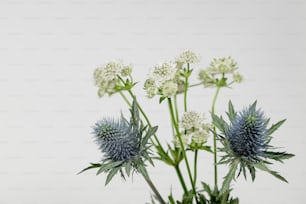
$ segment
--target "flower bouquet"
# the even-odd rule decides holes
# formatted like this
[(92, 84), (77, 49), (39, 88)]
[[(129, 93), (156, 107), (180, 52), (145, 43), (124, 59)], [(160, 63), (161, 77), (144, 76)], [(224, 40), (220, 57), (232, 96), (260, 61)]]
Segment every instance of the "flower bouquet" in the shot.
[[(245, 179), (250, 175), (251, 179), (255, 180), (257, 170), (266, 171), (282, 181), (288, 181), (276, 171), (270, 169), (273, 161), (280, 162), (295, 155), (282, 151), (275, 151), (275, 147), (271, 143), (273, 133), (286, 121), (284, 119), (269, 126), (270, 120), (258, 106), (256, 101), (241, 110), (235, 110), (233, 103), (228, 101), (228, 110), (225, 114), (219, 115), (215, 113), (215, 106), (221, 89), (230, 87), (242, 81), (242, 77), (238, 71), (237, 63), (230, 57), (213, 59), (209, 67), (198, 72), (198, 82), (193, 83), (190, 77), (194, 72), (193, 67), (199, 60), (199, 56), (188, 50), (179, 55), (173, 62), (169, 61), (155, 66), (150, 71), (147, 79), (144, 83), (144, 90), (149, 99), (158, 99), (160, 103), (167, 103), (171, 120), (172, 132), (166, 145), (161, 143), (158, 134), (158, 126), (151, 123), (149, 117), (136, 98), (134, 91), (136, 84), (132, 76), (132, 65), (126, 65), (121, 62), (110, 62), (94, 71), (94, 80), (100, 97), (107, 95), (120, 94), (130, 110), (129, 117), (123, 116), (117, 119), (110, 117), (103, 118), (94, 125), (93, 130), (95, 141), (103, 154), (102, 160), (97, 163), (93, 163), (79, 173), (92, 169), (97, 169), (97, 174), (106, 174), (105, 186), (109, 183), (116, 174), (125, 179), (135, 173), (143, 177), (152, 191), (151, 203), (172, 204), (239, 204), (239, 199), (231, 196), (231, 183), (242, 174)], [(166, 198), (161, 195), (158, 189), (154, 184), (147, 169), (148, 164), (154, 166), (154, 161), (161, 161), (175, 171), (183, 192), (181, 197), (175, 198), (171, 192)], [(188, 92), (195, 86), (209, 87), (215, 89), (211, 107), (208, 111), (212, 122), (205, 121), (203, 113), (188, 109)], [(198, 177), (198, 156), (201, 153), (213, 156), (214, 184), (209, 184)], [(218, 170), (219, 165), (226, 165), (228, 170), (219, 184), (220, 174)], [(211, 137), (212, 147), (206, 144)]]

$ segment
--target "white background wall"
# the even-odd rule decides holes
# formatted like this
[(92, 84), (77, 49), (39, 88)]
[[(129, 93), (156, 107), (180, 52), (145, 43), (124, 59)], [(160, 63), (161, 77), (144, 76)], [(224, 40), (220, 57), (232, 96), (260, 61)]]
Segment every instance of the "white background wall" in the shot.
[[(190, 49), (203, 56), (201, 63), (194, 67), (196, 73), (199, 68), (206, 67), (214, 57), (231, 56), (237, 60), (245, 81), (232, 89), (222, 90), (217, 106), (217, 112), (221, 114), (225, 110), (228, 99), (232, 99), (238, 109), (258, 99), (258, 104), (274, 122), (284, 118), (288, 119), (284, 126), (275, 134), (273, 145), (283, 147), (297, 156), (284, 165), (278, 164), (272, 168), (280, 171), (291, 183), (285, 184), (264, 173), (259, 173), (257, 179), (254, 183), (239, 179), (234, 185), (234, 195), (240, 196), (242, 204), (252, 204), (265, 203), (273, 204), (304, 203), (306, 166), (305, 161), (305, 135), (306, 95), (305, 91), (306, 17), (306, 2), (302, 0), (224, 0), (220, 1), (198, 0), (185, 1), (159, 0), (151, 1), (129, 0), (122, 1), (106, 0), (63, 0), (59, 1), (43, 0), (0, 0), (0, 204), (99, 204), (103, 203), (120, 204), (133, 204), (149, 202), (149, 190), (141, 177), (136, 176), (125, 183), (119, 178), (114, 179), (108, 187), (104, 187), (105, 176), (96, 177), (94, 170), (77, 176), (76, 173), (89, 163), (99, 161), (101, 155), (93, 141), (91, 126), (102, 116), (119, 115), (120, 110), (127, 114), (127, 108), (118, 96), (99, 99), (92, 81), (92, 73), (95, 67), (113, 59), (120, 59), (135, 66), (134, 72), (136, 80), (142, 81), (137, 87), (139, 100), (152, 117), (152, 122), (160, 124), (160, 137), (163, 142), (171, 140), (166, 104), (157, 107), (157, 101), (148, 101), (144, 96), (142, 84), (149, 68), (158, 63), (173, 58), (183, 50)], [(165, 165), (157, 162), (155, 169), (150, 169), (153, 178), (164, 196), (168, 195), (171, 186), (175, 195), (180, 195), (180, 187), (176, 180), (175, 172)], [(194, 89), (190, 95), (191, 109), (205, 112), (208, 117), (213, 91), (209, 89)], [(212, 183), (212, 156), (204, 153), (200, 156), (201, 161), (200, 176), (204, 179)]]

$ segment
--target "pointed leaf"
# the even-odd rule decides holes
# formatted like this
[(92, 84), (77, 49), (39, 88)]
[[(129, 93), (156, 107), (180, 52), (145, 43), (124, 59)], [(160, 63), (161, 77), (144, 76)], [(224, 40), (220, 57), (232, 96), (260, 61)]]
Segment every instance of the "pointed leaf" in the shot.
[(221, 118), (223, 117), (218, 117), (217, 115), (213, 114), (212, 115), (213, 125), (214, 125), (224, 134), (228, 128), (228, 126), (226, 122)]
[(230, 184), (233, 179), (234, 179), (236, 171), (238, 167), (239, 162), (240, 161), (236, 160), (231, 164), (230, 169), (228, 173), (224, 178), (224, 179), (221, 190), (220, 189), (220, 194), (222, 194), (229, 190)]
[(170, 204), (176, 204), (172, 194), (171, 193), (168, 197)]
[(281, 162), (283, 162), (283, 160), (292, 158), (292, 157), (296, 155), (284, 152), (279, 152), (265, 151), (265, 154), (267, 158), (275, 160)]
[(111, 161), (105, 164), (101, 164), (101, 167), (96, 174), (98, 175), (99, 174), (103, 172), (107, 171), (116, 167), (122, 164), (124, 162), (122, 161), (117, 161), (113, 162), (115, 161)]
[(98, 168), (102, 166), (101, 165), (100, 163), (89, 163), (92, 164), (88, 167), (79, 172), (78, 174), (80, 174), (86, 171), (94, 168)]
[(271, 128), (269, 128), (266, 134), (268, 136), (269, 136), (279, 128), (286, 120), (285, 118), (284, 120), (282, 120), (278, 122), (277, 123), (272, 125)]
[(265, 164), (261, 163), (257, 163), (253, 165), (255, 166), (255, 167), (259, 169), (267, 172), (279, 179), (287, 183), (289, 182), (282, 176), (277, 172), (269, 169)]
[(167, 97), (160, 97), (159, 101), (160, 105), (166, 98)]
[(236, 113), (234, 109), (233, 105), (231, 101), (229, 101), (229, 105), (228, 106), (229, 112), (227, 114), (231, 122), (233, 122), (234, 121), (236, 117)]
[(105, 182), (105, 186), (110, 182), (115, 175), (120, 169), (121, 168), (115, 168), (111, 170), (110, 170), (109, 174), (108, 174)]

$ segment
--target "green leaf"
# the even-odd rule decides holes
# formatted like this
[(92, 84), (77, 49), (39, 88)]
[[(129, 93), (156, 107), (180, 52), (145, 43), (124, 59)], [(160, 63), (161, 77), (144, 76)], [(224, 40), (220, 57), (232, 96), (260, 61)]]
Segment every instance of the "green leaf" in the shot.
[(159, 158), (156, 158), (162, 161), (171, 166), (174, 166), (175, 165), (173, 160), (172, 160), (168, 154), (169, 153), (167, 153), (159, 146), (155, 146), (158, 154), (159, 156)]
[(125, 163), (124, 167), (125, 165), (125, 169), (127, 176), (130, 176), (131, 169), (132, 167), (130, 162), (126, 162), (128, 163)]
[(231, 101), (230, 100), (228, 106), (229, 112), (227, 114), (231, 122), (233, 122), (234, 121), (236, 117), (236, 113), (234, 109), (233, 105)]
[(160, 105), (166, 98), (167, 97), (162, 97), (164, 96), (160, 97), (159, 101)]
[(266, 134), (266, 136), (269, 136), (279, 128), (286, 120), (285, 118), (284, 120), (282, 120), (278, 122), (277, 123), (272, 125), (268, 130)]
[(212, 114), (212, 119), (213, 125), (214, 125), (224, 134), (228, 128), (228, 127), (227, 123), (223, 120), (222, 116), (220, 117), (216, 116), (218, 115)]
[(265, 151), (265, 154), (267, 158), (272, 159), (276, 161), (283, 162), (283, 160), (292, 158), (292, 157), (296, 155), (284, 152), (279, 152)]
[(228, 173), (224, 178), (224, 179), (221, 190), (220, 189), (220, 194), (224, 194), (225, 192), (229, 190), (230, 184), (233, 179), (234, 179), (235, 175), (239, 162), (238, 160), (234, 160), (230, 167), (230, 169)]
[(116, 167), (118, 168), (114, 168), (110, 170), (109, 174), (108, 174), (105, 182), (105, 186), (110, 182), (115, 175), (120, 169), (121, 168)]
[(176, 204), (172, 194), (171, 193), (168, 197), (170, 204)]
[(143, 175), (143, 176), (148, 177), (148, 173), (144, 165), (145, 164), (140, 164), (138, 165), (137, 166), (137, 171)]
[(254, 181), (256, 176), (256, 170), (253, 166), (249, 165), (246, 166), (248, 167), (251, 177), (252, 181)]
[(142, 145), (145, 146), (148, 142), (149, 138), (157, 132), (158, 128), (158, 126), (153, 126), (155, 127), (148, 128), (148, 130), (146, 134), (143, 138), (142, 141)]
[(286, 182), (287, 183), (289, 182), (282, 176), (277, 172), (269, 169), (265, 164), (261, 163), (255, 163), (254, 166), (259, 169), (267, 172), (274, 176), (282, 181)]
[(101, 167), (96, 174), (98, 175), (103, 172), (109, 171), (109, 170), (119, 166), (124, 162), (122, 161), (110, 161), (110, 162), (102, 164), (101, 163)]
[(90, 163), (90, 166), (84, 169), (77, 174), (80, 174), (86, 171), (94, 168), (98, 168), (102, 166), (101, 165), (100, 163)]
[(209, 194), (211, 194), (211, 190), (209, 185), (204, 182), (201, 182), (204, 190)]
[(256, 110), (257, 100), (251, 105), (250, 109), (254, 111)]

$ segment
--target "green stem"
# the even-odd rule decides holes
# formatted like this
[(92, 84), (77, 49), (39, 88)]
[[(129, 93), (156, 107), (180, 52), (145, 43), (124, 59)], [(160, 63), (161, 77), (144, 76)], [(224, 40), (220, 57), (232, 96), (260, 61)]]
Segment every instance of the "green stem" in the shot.
[[(185, 81), (184, 96), (184, 112), (187, 112), (187, 98), (188, 84), (189, 73), (185, 76)], [(189, 72), (189, 63), (187, 63), (187, 71)]]
[(128, 99), (127, 98), (121, 90), (120, 92), (119, 92), (125, 102), (126, 102), (129, 107), (131, 107), (132, 106)]
[(179, 140), (180, 145), (182, 152), (185, 163), (187, 168), (188, 174), (192, 188), (193, 193), (196, 198), (196, 190), (194, 185), (192, 176), (189, 163), (188, 160), (185, 149), (181, 136), (180, 132), (176, 123), (173, 108), (171, 98), (168, 98), (168, 102), (169, 108), (171, 115), (172, 123), (176, 131), (177, 136)]
[(189, 88), (194, 87), (201, 85), (203, 85), (203, 82), (199, 82), (201, 83), (197, 83), (195, 84), (189, 85)]
[(174, 166), (180, 182), (184, 191), (185, 195), (186, 194), (188, 193), (188, 189), (187, 188), (183, 177), (181, 171), (179, 167), (179, 164), (178, 164)]
[[(157, 142), (157, 146), (155, 143), (152, 139), (151, 137), (150, 140), (151, 141), (153, 145), (159, 147), (161, 151), (163, 151), (164, 154), (167, 155), (166, 151), (163, 148), (163, 147), (157, 137), (155, 133), (153, 136), (156, 142)], [(139, 103), (137, 101), (137, 106), (139, 109), (141, 113), (145, 119), (149, 127), (153, 127), (152, 126), (149, 120)], [(130, 103), (125, 95), (124, 95), (122, 91), (121, 91), (119, 92), (122, 97), (127, 104), (128, 104), (130, 108), (131, 107), (131, 103)], [(135, 98), (135, 97), (132, 91), (130, 90), (128, 90), (128, 92), (133, 99)], [(171, 159), (170, 157), (167, 159)]]
[(166, 204), (166, 203), (155, 186), (150, 178), (148, 174), (146, 174), (142, 173), (143, 176), (147, 183), (150, 187), (153, 192), (154, 192), (155, 196), (160, 203), (161, 204)]
[(197, 174), (197, 165), (198, 155), (198, 151), (196, 148), (194, 156), (194, 178), (193, 183), (194, 181), (194, 186), (196, 186)]
[[(216, 128), (217, 127), (213, 126), (213, 130), (214, 134), (213, 138), (214, 156), (214, 179), (215, 189), (219, 188), (218, 187), (218, 177), (217, 160), (217, 141)], [(222, 87), (217, 87), (213, 100), (212, 107), (212, 115), (216, 114), (215, 113), (215, 106), (218, 95), (221, 88)]]
[[(137, 101), (137, 105), (139, 110), (143, 116), (149, 127), (151, 128), (152, 126), (147, 116), (138, 102)], [(165, 152), (160, 142), (155, 134), (153, 136), (158, 145), (162, 150), (163, 151)], [(128, 92), (133, 99), (135, 99), (135, 96), (131, 90), (128, 90)]]
[(176, 119), (176, 121), (179, 121), (179, 115), (178, 110), (177, 99), (177, 95), (175, 95), (174, 98), (174, 104)]

